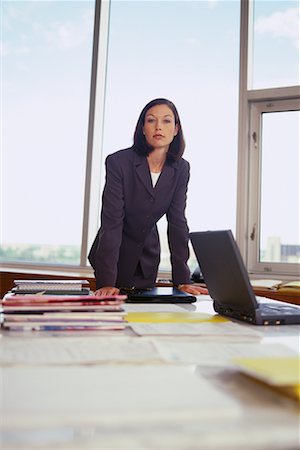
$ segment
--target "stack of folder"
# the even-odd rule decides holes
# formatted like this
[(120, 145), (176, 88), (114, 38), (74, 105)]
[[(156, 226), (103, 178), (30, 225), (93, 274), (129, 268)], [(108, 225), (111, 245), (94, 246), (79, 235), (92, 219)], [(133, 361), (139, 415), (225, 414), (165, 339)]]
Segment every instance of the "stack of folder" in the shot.
[(54, 290), (54, 284), (49, 288), (43, 290), (37, 289), (38, 293), (35, 293), (37, 287), (46, 287), (46, 283), (42, 283), (42, 286), (37, 286), (38, 283), (25, 286), (23, 284), (21, 289), (14, 289), (6, 294), (2, 300), (2, 328), (12, 330), (34, 330), (38, 331), (69, 330), (120, 330), (124, 329), (126, 325), (125, 316), (126, 314), (123, 307), (126, 296), (122, 295), (106, 296), (95, 296), (90, 293), (86, 295), (81, 292), (78, 295), (78, 286), (70, 288), (69, 284), (66, 285), (67, 289), (63, 290), (63, 285), (56, 282)]
[(90, 293), (89, 284), (88, 280), (51, 280), (47, 279), (45, 280), (41, 279), (39, 280), (14, 280), (14, 286), (11, 292), (22, 294), (34, 294), (43, 293), (56, 294), (87, 295)]

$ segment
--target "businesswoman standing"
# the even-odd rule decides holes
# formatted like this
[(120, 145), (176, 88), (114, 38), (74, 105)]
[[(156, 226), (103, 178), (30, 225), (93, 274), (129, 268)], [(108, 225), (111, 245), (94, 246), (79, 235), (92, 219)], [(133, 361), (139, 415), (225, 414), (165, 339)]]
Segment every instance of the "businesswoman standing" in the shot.
[(189, 256), (188, 242), (189, 238), (187, 221), (185, 215), (187, 189), (189, 178), (189, 163), (182, 158), (185, 147), (184, 139), (179, 116), (175, 105), (167, 99), (155, 99), (147, 104), (142, 111), (135, 129), (133, 146), (109, 155), (106, 160), (106, 181), (102, 198), (101, 225), (90, 251), (89, 260), (95, 272), (96, 284), (96, 295), (109, 295), (118, 294), (120, 287), (150, 288), (155, 285), (160, 259), (160, 246), (157, 223), (162, 216), (166, 214), (168, 226), (167, 230), (172, 269), (172, 280), (181, 290), (195, 295), (208, 292), (208, 290), (191, 285), (190, 273), (187, 263)]

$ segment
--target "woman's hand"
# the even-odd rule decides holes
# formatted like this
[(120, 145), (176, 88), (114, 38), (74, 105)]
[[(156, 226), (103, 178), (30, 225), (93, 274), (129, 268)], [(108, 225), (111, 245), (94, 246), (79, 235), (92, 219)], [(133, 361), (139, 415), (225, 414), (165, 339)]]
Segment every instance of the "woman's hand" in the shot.
[(113, 295), (118, 295), (120, 292), (119, 288), (106, 286), (96, 290), (95, 292), (94, 290), (94, 295), (98, 296)]
[(189, 294), (196, 295), (209, 295), (208, 289), (200, 286), (198, 286), (191, 284), (182, 284), (184, 285), (179, 285), (177, 288), (180, 290)]

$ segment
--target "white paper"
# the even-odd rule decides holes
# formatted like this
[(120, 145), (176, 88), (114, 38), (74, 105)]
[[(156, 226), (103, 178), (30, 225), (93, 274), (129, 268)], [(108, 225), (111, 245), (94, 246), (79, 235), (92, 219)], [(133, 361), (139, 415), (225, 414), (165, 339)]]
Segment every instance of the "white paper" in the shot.
[(125, 304), (124, 307), (125, 311), (128, 312), (166, 312), (170, 313), (175, 312), (181, 312), (185, 311), (185, 309), (178, 305), (172, 304), (159, 304), (154, 303), (150, 304), (144, 303), (137, 303), (135, 304)]
[(82, 338), (57, 338), (53, 337), (49, 338), (31, 339), (30, 338), (24, 339), (18, 338), (6, 339), (5, 345), (0, 345), (0, 365), (45, 365), (84, 364), (129, 362), (138, 363), (158, 361), (160, 357), (152, 342), (141, 339), (125, 337), (99, 337), (95, 336), (91, 337), (85, 336)]
[(249, 342), (209, 342), (198, 339), (187, 339), (182, 341), (167, 339), (161, 340), (153, 339), (154, 344), (158, 350), (162, 358), (167, 361), (176, 363), (195, 364), (207, 365), (217, 367), (232, 367), (232, 362), (234, 358), (241, 357), (256, 358), (263, 357), (267, 358), (285, 356), (295, 356), (296, 354), (292, 349), (280, 344), (265, 344)]
[(251, 279), (250, 282), (253, 287), (259, 287), (271, 289), (274, 289), (279, 286), (278, 285), (282, 283), (282, 280), (272, 279)]
[[(18, 442), (17, 446), (13, 443), (0, 447), (4, 450), (51, 450), (56, 449), (65, 450), (178, 450), (270, 450), (297, 449), (299, 443), (297, 419), (290, 417), (290, 422), (282, 424), (272, 416), (272, 429), (270, 433), (270, 420), (260, 414), (255, 417), (255, 425), (251, 422), (234, 420), (230, 423), (226, 420), (210, 421), (203, 420), (199, 421), (197, 417), (181, 424), (176, 421), (171, 421), (166, 425), (165, 421), (160, 424), (150, 421), (141, 425), (138, 421), (136, 427), (129, 427), (113, 421), (105, 426), (101, 424), (97, 427), (78, 427), (75, 432), (70, 428), (47, 431), (47, 437), (41, 445), (40, 431), (27, 433), (26, 437), (33, 436), (30, 445)], [(251, 440), (249, 436), (249, 426), (251, 426)]]
[(260, 334), (253, 328), (249, 328), (232, 322), (201, 322), (197, 323), (129, 323), (134, 332), (141, 336), (152, 335), (165, 335), (182, 336), (199, 335), (209, 337), (237, 337), (240, 339), (247, 338), (260, 338)]
[(198, 450), (202, 448), (206, 450), (281, 450), (285, 448), (296, 448), (299, 439), (297, 410), (277, 396), (246, 378), (241, 378), (222, 371), (217, 383), (209, 376), (195, 376), (194, 367), (162, 366), (112, 366), (69, 368), (5, 368), (1, 370), (2, 382), (2, 395), (0, 427), (2, 431), (1, 449), (6, 450), (27, 449), (102, 450)]
[(7, 429), (24, 426), (78, 425), (96, 425), (116, 423), (120, 426), (131, 426), (146, 423), (159, 424), (176, 422), (180, 424), (194, 420), (208, 420), (213, 418), (239, 416), (240, 408), (238, 402), (222, 392), (222, 388), (215, 387), (202, 377), (194, 373), (194, 368), (171, 365), (112, 365), (71, 367), (46, 367), (2, 368), (2, 402), (0, 427)]

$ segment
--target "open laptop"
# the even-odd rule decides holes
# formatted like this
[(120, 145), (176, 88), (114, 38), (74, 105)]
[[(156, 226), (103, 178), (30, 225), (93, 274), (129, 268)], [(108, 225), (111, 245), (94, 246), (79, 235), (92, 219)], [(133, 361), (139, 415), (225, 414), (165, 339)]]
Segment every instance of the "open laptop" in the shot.
[(157, 287), (146, 289), (121, 289), (121, 293), (127, 295), (126, 303), (192, 303), (196, 301), (196, 297), (190, 294), (183, 292), (178, 289), (174, 287), (167, 287)]
[(219, 314), (231, 317), (239, 320), (258, 325), (265, 325), (300, 324), (300, 307), (286, 303), (274, 301), (264, 303), (256, 298), (238, 247), (231, 230), (216, 231), (194, 232), (190, 233), (191, 242), (206, 284), (213, 301), (214, 310)]

